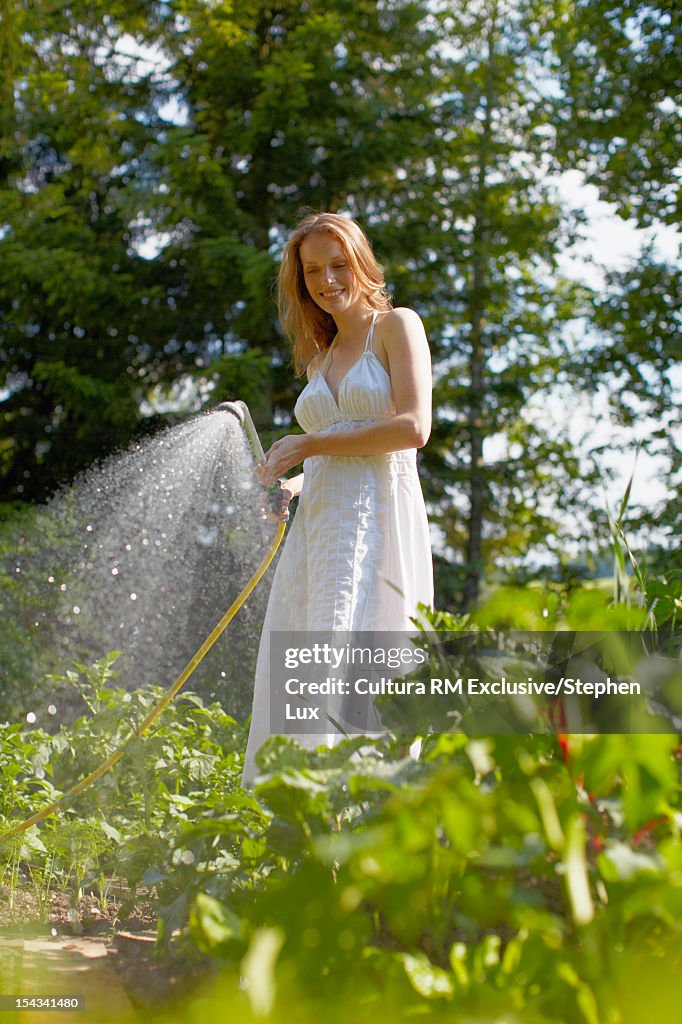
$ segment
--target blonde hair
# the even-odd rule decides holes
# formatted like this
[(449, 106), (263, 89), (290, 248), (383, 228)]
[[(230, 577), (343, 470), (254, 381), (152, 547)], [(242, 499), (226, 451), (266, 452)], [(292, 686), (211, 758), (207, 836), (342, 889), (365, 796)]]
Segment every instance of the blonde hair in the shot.
[(316, 304), (307, 290), (300, 258), (300, 247), (305, 238), (315, 232), (327, 232), (339, 240), (354, 278), (356, 286), (369, 308), (385, 312), (392, 308), (391, 298), (387, 291), (382, 267), (378, 263), (367, 238), (357, 223), (350, 218), (329, 212), (310, 213), (298, 223), (284, 248), (277, 284), (278, 311), (283, 331), (292, 343), (295, 369), (298, 376), (302, 375), (311, 359), (319, 352), (329, 348), (336, 333), (334, 318)]

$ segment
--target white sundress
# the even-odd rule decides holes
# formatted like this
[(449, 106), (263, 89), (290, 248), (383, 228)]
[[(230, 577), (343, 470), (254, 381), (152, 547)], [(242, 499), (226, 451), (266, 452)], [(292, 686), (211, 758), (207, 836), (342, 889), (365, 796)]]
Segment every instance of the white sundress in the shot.
[[(263, 626), (256, 671), (252, 716), (241, 785), (249, 787), (256, 775), (255, 753), (270, 735), (270, 635), (272, 631), (318, 631), (346, 633), (358, 631), (415, 632), (410, 620), (419, 602), (433, 605), (433, 574), (429, 530), (414, 448), (397, 452), (364, 456), (315, 456), (304, 460), (304, 482), (298, 505), (275, 572)], [(395, 414), (390, 377), (372, 348), (376, 312), (362, 354), (342, 378), (336, 401), (324, 377), (333, 345), (321, 367), (314, 372), (295, 405), (295, 417), (305, 433), (330, 433), (363, 427)], [(340, 732), (295, 736), (304, 746), (332, 745), (345, 737)]]

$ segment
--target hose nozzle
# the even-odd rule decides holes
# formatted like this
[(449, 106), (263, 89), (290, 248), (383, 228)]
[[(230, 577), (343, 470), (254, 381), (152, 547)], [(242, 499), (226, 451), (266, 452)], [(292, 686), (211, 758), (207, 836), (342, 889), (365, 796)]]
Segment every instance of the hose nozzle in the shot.
[(247, 406), (243, 401), (239, 400), (223, 402), (217, 406), (215, 411), (221, 411), (231, 413), (239, 420), (240, 424), (246, 432), (255, 454), (257, 463), (260, 464), (265, 462), (265, 454), (253, 421)]
[[(263, 465), (266, 461), (265, 454), (253, 420), (245, 403), (240, 400), (222, 402), (216, 407), (215, 411), (231, 413), (236, 417), (247, 435), (255, 455), (257, 465)], [(278, 480), (274, 486), (264, 488), (269, 494), (273, 510), (277, 512), (281, 510), (281, 500), (280, 489), (282, 481)]]

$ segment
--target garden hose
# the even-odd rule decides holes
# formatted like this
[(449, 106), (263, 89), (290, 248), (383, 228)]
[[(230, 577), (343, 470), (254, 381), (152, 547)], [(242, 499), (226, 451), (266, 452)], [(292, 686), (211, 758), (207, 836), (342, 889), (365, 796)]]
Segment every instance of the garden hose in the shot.
[(95, 770), (52, 803), (26, 820), (0, 835), (0, 845), (58, 811), (65, 801), (79, 794), (88, 788), (114, 766), (122, 757), (126, 748), (132, 739), (142, 734), (156, 719), (182, 687), (249, 596), (263, 576), (273, 559), (282, 540), (286, 527), (286, 522), (280, 522), (268, 551), (244, 588), (165, 694), (146, 716), (138, 728), (131, 733), (122, 745), (109, 755)]

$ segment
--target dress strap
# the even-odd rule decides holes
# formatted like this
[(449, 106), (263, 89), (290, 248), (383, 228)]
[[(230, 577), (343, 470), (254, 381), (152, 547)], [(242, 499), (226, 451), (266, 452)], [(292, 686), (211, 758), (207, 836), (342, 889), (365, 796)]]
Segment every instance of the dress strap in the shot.
[(324, 375), (325, 372), (328, 366), (332, 350), (335, 344), (338, 337), (337, 333), (327, 349), (325, 356), (322, 363), (317, 371)]
[(375, 309), (373, 315), (372, 322), (368, 332), (365, 345), (364, 352), (372, 352), (372, 345), (374, 330), (375, 325), (378, 313)]

